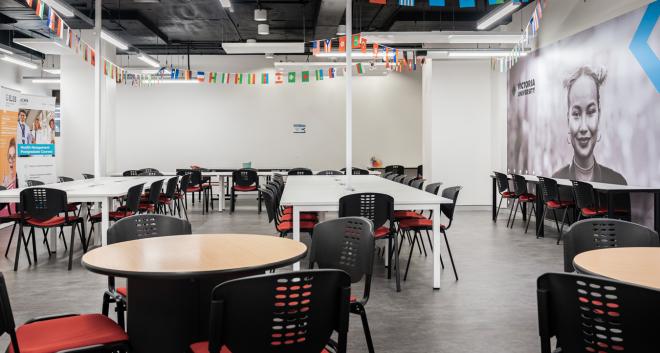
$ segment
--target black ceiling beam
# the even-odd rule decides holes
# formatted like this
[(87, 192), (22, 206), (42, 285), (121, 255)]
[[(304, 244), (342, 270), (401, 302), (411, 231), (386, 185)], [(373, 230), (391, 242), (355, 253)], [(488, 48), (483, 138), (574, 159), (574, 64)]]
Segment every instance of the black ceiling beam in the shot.
[(167, 35), (160, 30), (157, 26), (144, 16), (138, 11), (134, 10), (121, 10), (121, 11), (104, 8), (104, 12), (108, 14), (108, 17), (103, 18), (104, 21), (110, 21), (121, 26), (120, 20), (134, 20), (138, 21), (144, 25), (148, 29), (152, 32), (167, 44), (169, 44), (171, 41)]

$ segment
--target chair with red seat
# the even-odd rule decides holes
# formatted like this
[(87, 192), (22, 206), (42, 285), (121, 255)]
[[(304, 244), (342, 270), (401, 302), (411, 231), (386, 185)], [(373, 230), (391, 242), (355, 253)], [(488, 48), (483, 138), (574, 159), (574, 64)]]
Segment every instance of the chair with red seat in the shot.
[[(139, 184), (128, 189), (125, 199), (124, 205), (117, 208), (117, 210), (109, 212), (109, 221), (115, 222), (138, 213), (139, 212), (140, 200), (144, 185), (145, 184)], [(88, 248), (91, 244), (92, 234), (94, 231), (95, 224), (102, 222), (102, 213), (98, 213), (91, 215), (89, 219), (91, 224), (90, 230), (86, 242)]]
[[(525, 216), (527, 216), (527, 220), (525, 228), (525, 233), (527, 233), (529, 225), (531, 220), (531, 216), (535, 210), (536, 196), (528, 191), (527, 179), (521, 175), (515, 174), (511, 174), (513, 182), (515, 196), (514, 201), (514, 213), (510, 223), (510, 227), (513, 228), (518, 209), (520, 208), (523, 213), (526, 207), (530, 209), (529, 214)], [(526, 204), (531, 204), (531, 207), (527, 207)], [(521, 205), (525, 205), (525, 208), (521, 207)]]
[[(457, 270), (453, 258), (446, 231), (450, 228), (453, 222), (454, 214), (459, 193), (462, 188), (461, 186), (452, 186), (444, 189), (441, 196), (452, 200), (452, 204), (442, 204), (440, 207), (440, 211), (447, 217), (448, 221), (447, 225), (441, 224), (440, 226), (440, 230), (444, 238), (456, 280), (458, 280)], [(412, 219), (406, 219), (399, 222), (400, 229), (404, 232), (414, 232), (413, 243), (410, 248), (409, 256), (404, 276), (404, 281), (406, 280), (414, 248), (414, 244), (418, 239), (422, 239), (421, 234), (421, 230), (432, 231), (433, 223), (431, 214), (430, 218)], [(440, 249), (432, 249), (435, 251), (440, 251)]]
[[(12, 213), (12, 205), (7, 203), (0, 203), (0, 211), (6, 210), (8, 214), (0, 216), (0, 224), (12, 223), (12, 229), (5, 253), (5, 257), (7, 258), (8, 254), (15, 232), (17, 226), (21, 227), (22, 221), (22, 216), (18, 210), (19, 204), (16, 205), (16, 211)], [(25, 238), (22, 239), (23, 240), (27, 258), (31, 265), (31, 260), (27, 246), (27, 242)], [(0, 191), (6, 190), (6, 187), (0, 185)], [(16, 245), (20, 248), (20, 243)], [(16, 239), (21, 239), (20, 236)]]
[[(499, 214), (503, 200), (507, 199), (508, 200), (515, 200), (516, 196), (515, 192), (511, 191), (509, 184), (509, 180), (506, 174), (498, 172), (492, 172), (495, 176), (498, 189), (498, 193), (499, 193), (501, 197), (497, 207), (495, 219), (497, 220), (497, 217)], [(508, 228), (513, 211), (513, 204), (510, 210), (508, 219), (507, 224)]]
[[(77, 230), (85, 252), (87, 249), (85, 239), (85, 226), (83, 218), (76, 216), (69, 216), (67, 197), (67, 193), (63, 190), (39, 187), (25, 188), (20, 193), (21, 215), (25, 221), (23, 225), (30, 227), (30, 232), (27, 240), (32, 239), (33, 245), (33, 258), (35, 265), (37, 262), (35, 228), (41, 228), (45, 239), (50, 228), (60, 228), (59, 236), (64, 237), (63, 227), (71, 227), (71, 234), (69, 248), (69, 253), (68, 270), (71, 270), (73, 257), (75, 234)], [(19, 261), (20, 247), (17, 248), (14, 270), (17, 270)], [(23, 227), (20, 227), (19, 233), (20, 233), (19, 239), (23, 238)], [(46, 245), (50, 256), (50, 248), (46, 240)], [(59, 215), (64, 213), (64, 217)]]
[[(551, 178), (543, 177), (538, 177), (543, 195), (544, 206), (541, 220), (545, 220), (548, 209), (552, 210), (555, 222), (559, 235), (556, 243), (559, 244), (562, 238), (563, 232), (563, 228), (566, 222), (569, 211), (575, 209), (575, 204), (573, 200), (561, 200), (557, 181)], [(561, 224), (561, 228), (557, 220), (557, 210), (562, 210), (563, 214)], [(541, 221), (539, 223), (538, 235), (545, 222)]]
[(391, 278), (391, 262), (393, 258), (395, 262), (394, 267), (396, 268), (395, 275), (397, 291), (400, 291), (400, 283), (398, 247), (394, 222), (394, 199), (389, 195), (378, 193), (356, 193), (341, 197), (339, 201), (339, 217), (364, 217), (372, 221), (374, 228), (374, 236), (376, 240), (387, 239), (388, 241), (387, 249), (389, 254), (387, 258), (388, 268), (388, 278)]
[(573, 192), (578, 213), (577, 220), (578, 221), (582, 218), (602, 217), (607, 215), (608, 211), (606, 208), (598, 207), (598, 204), (595, 198), (595, 193), (593, 187), (590, 183), (575, 180), (571, 180), (573, 187)]
[[(285, 237), (293, 233), (293, 221), (292, 214), (280, 214), (277, 209), (277, 201), (275, 193), (267, 188), (262, 188), (260, 191), (263, 198), (266, 209), (268, 215), (269, 223), (274, 222), (277, 231), (280, 237)], [(317, 223), (317, 219), (304, 220), (304, 217), (301, 213), (300, 228), (300, 233), (309, 233), (312, 237), (314, 227)]]
[(127, 170), (122, 173), (122, 176), (126, 177), (131, 176), (129, 177), (137, 176), (141, 173), (140, 172), (139, 170)]
[(178, 175), (167, 180), (167, 183), (165, 188), (165, 192), (160, 194), (159, 199), (159, 205), (161, 209), (159, 213), (174, 215), (174, 209), (172, 204), (174, 200), (177, 189), (179, 179)]
[(385, 173), (393, 172), (397, 174), (397, 175), (401, 175), (405, 173), (405, 170), (404, 166), (400, 165), (389, 165), (385, 167)]
[(235, 209), (236, 196), (236, 192), (257, 192), (258, 209), (258, 213), (261, 213), (261, 203), (262, 198), (259, 186), (259, 177), (256, 169), (248, 168), (243, 168), (232, 172), (232, 181), (230, 207), (230, 211), (233, 213)]
[(309, 260), (310, 269), (313, 269), (315, 264), (320, 268), (341, 269), (350, 275), (352, 283), (359, 283), (364, 277), (364, 290), (361, 298), (351, 294), (350, 312), (360, 315), (369, 353), (374, 353), (374, 348), (366, 313), (365, 306), (369, 298), (373, 269), (373, 262), (375, 243), (373, 232), (373, 225), (371, 221), (363, 217), (345, 217), (331, 220), (317, 224), (314, 231), (315, 235), (312, 241)]
[(39, 353), (72, 352), (128, 352), (129, 346), (128, 337), (124, 330), (108, 318), (98, 314), (87, 314), (83, 315), (71, 314), (65, 314), (50, 316), (46, 316), (29, 320), (17, 328), (15, 322), (4, 277), (0, 272), (0, 335), (9, 334), (10, 342), (7, 353)]
[(193, 206), (195, 203), (195, 193), (197, 192), (202, 203), (202, 213), (208, 211), (208, 200), (211, 196), (207, 194), (210, 192), (211, 186), (208, 179), (204, 178), (201, 169), (177, 169), (177, 175), (182, 176), (186, 174), (190, 174), (189, 182), (186, 189), (181, 189), (180, 192), (183, 192), (183, 197), (186, 209), (187, 209), (187, 199), (188, 193), (191, 193)]
[[(397, 228), (397, 232), (400, 232), (402, 236), (400, 241), (403, 241), (404, 237), (403, 236), (406, 235), (411, 246), (413, 245), (413, 239), (405, 232), (401, 232), (399, 222), (406, 219), (422, 219), (426, 218), (423, 211), (405, 210), (400, 210), (398, 211), (394, 211), (394, 216)], [(425, 191), (436, 195), (438, 194), (443, 183), (439, 182), (437, 183), (431, 183), (426, 186)], [(423, 247), (424, 254), (426, 257), (426, 248), (422, 237), (420, 232), (420, 238), (417, 244), (421, 255)], [(433, 244), (431, 239), (430, 234), (428, 229), (424, 229), (426, 233), (428, 241), (429, 242), (431, 251), (433, 250)], [(402, 242), (399, 244), (399, 253), (401, 250)], [(432, 212), (429, 212), (429, 219), (432, 218)], [(414, 236), (418, 236), (415, 233)]]
[(147, 197), (140, 200), (139, 209), (139, 213), (158, 213), (160, 204), (160, 198), (162, 187), (165, 181), (161, 179), (151, 183), (148, 193)]
[[(119, 220), (108, 229), (107, 240), (108, 245), (139, 239), (177, 235), (187, 235), (192, 234), (191, 224), (186, 220), (166, 215), (144, 214), (142, 215), (133, 215)], [(108, 316), (110, 303), (116, 303), (117, 321), (123, 329), (125, 326), (124, 313), (126, 310), (126, 300), (128, 296), (128, 289), (125, 287), (115, 287), (115, 277), (109, 275), (108, 280), (108, 287), (103, 296), (102, 314)]]
[[(350, 293), (351, 279), (345, 271), (333, 269), (301, 271), (253, 276), (227, 281), (215, 287), (211, 295), (209, 341), (193, 343), (189, 350), (194, 353), (323, 353), (333, 352), (346, 353), (348, 327), (349, 327)], [(333, 341), (330, 336), (337, 331), (337, 342)]]
[(190, 173), (181, 176), (178, 184), (177, 189), (174, 195), (174, 201), (176, 209), (178, 212), (179, 217), (181, 217), (181, 210), (183, 209), (186, 220), (188, 220), (186, 200), (185, 199), (185, 191), (188, 187), (190, 180)]

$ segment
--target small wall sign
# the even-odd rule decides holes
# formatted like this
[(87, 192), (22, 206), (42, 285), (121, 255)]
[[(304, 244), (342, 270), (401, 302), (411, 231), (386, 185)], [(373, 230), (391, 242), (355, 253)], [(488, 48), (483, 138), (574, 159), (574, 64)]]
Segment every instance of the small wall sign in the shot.
[(303, 134), (306, 133), (306, 124), (293, 124), (293, 133), (299, 134)]

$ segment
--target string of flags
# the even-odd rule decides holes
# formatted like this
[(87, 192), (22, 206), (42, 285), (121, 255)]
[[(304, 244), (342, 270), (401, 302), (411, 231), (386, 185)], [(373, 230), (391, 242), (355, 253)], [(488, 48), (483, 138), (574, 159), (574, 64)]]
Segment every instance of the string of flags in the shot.
[[(459, 0), (458, 2), (460, 8), (472, 8), (476, 7), (476, 0)], [(428, 5), (431, 7), (442, 7), (446, 6), (446, 0), (428, 0)], [(396, 0), (397, 6), (403, 6), (412, 7), (416, 6), (415, 0)], [(387, 5), (387, 0), (369, 0), (370, 3), (380, 5)], [(501, 4), (505, 2), (505, 0), (488, 0), (488, 5), (494, 5)], [(533, 0), (512, 0), (513, 3), (527, 3)]]

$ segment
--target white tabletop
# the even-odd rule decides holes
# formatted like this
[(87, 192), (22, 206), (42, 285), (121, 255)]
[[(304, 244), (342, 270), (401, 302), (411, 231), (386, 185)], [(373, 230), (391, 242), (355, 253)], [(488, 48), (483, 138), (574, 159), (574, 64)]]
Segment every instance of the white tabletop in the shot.
[(394, 199), (395, 209), (410, 209), (410, 205), (434, 205), (452, 203), (450, 199), (445, 198), (395, 182), (379, 177), (370, 175), (352, 176), (352, 190), (346, 190), (346, 176), (318, 176), (289, 176), (280, 203), (284, 205), (295, 206), (338, 206), (338, 202), (341, 197), (349, 194), (367, 192), (375, 192), (391, 195)]
[[(208, 176), (214, 176), (231, 177), (233, 172), (231, 171), (203, 171), (201, 175)], [(287, 171), (285, 170), (280, 171), (274, 170), (276, 171), (258, 171), (258, 176), (272, 176), (275, 174), (280, 174), (287, 177)], [(174, 171), (165, 171), (161, 173), (167, 176), (173, 176), (178, 174)], [(118, 177), (124, 174), (121, 172), (114, 172), (109, 174), (114, 177)], [(369, 170), (370, 175), (379, 175), (382, 173), (379, 171), (373, 171)], [(314, 175), (321, 171), (313, 171)]]
[[(626, 185), (614, 184), (598, 182), (589, 182), (593, 187), (594, 189), (602, 191), (645, 191), (649, 192), (660, 191), (660, 186), (644, 186)], [(552, 179), (556, 180), (558, 185), (572, 187), (572, 183), (570, 179), (554, 178)], [(536, 183), (540, 181), (537, 176), (531, 175), (522, 175), (528, 182), (532, 182)], [(510, 175), (507, 176), (511, 179)]]

